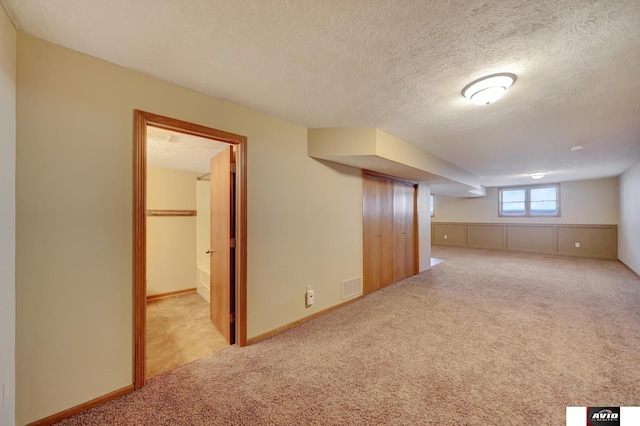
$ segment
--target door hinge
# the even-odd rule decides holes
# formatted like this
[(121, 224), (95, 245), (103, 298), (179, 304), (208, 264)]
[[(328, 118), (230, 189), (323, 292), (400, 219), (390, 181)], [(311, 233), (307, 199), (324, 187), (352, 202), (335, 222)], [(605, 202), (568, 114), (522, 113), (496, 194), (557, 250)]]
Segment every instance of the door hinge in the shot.
[(235, 238), (231, 238), (230, 241), (230, 246), (231, 248), (235, 248), (236, 246), (236, 240)]
[(230, 321), (231, 323), (235, 322), (235, 315), (236, 314), (232, 313), (230, 315)]
[(232, 173), (236, 173), (236, 163), (230, 163), (230, 172)]

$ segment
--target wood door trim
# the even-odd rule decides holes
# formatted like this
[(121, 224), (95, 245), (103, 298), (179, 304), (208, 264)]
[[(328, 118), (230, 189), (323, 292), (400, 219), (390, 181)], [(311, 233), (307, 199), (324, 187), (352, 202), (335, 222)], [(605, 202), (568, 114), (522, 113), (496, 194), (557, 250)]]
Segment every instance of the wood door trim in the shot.
[(135, 388), (131, 385), (127, 386), (104, 395), (100, 396), (88, 401), (41, 419), (28, 424), (25, 426), (49, 426), (57, 423), (83, 412), (113, 400), (129, 394), (133, 392)]
[(161, 128), (224, 142), (234, 145), (237, 151), (236, 170), (236, 290), (236, 343), (240, 346), (247, 345), (247, 220), (247, 137), (188, 122), (134, 109), (133, 222), (133, 334), (134, 338), (133, 365), (133, 374), (134, 390), (145, 386), (145, 374), (146, 300), (146, 171), (147, 165), (146, 148), (147, 124)]
[(298, 326), (299, 325), (327, 314), (334, 311), (342, 308), (350, 304), (361, 300), (365, 295), (363, 294), (344, 301), (338, 304), (322, 310), (299, 319), (262, 334), (253, 337), (248, 340), (248, 345), (251, 345), (266, 339), (287, 330)]
[(187, 294), (192, 293), (196, 293), (198, 288), (194, 287), (193, 288), (189, 288), (185, 289), (162, 293), (147, 296), (146, 298), (147, 302), (150, 302), (159, 299), (175, 296)]

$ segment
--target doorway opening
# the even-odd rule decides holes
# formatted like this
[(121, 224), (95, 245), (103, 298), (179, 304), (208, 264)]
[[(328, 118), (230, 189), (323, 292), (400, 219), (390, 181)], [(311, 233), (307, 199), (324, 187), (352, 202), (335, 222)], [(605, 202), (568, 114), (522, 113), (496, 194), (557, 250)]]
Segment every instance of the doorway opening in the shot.
[[(147, 301), (146, 324), (146, 379), (215, 353), (229, 346), (233, 341), (224, 337), (211, 319), (210, 252), (211, 208), (211, 187), (210, 183), (211, 165), (209, 160), (230, 146), (226, 143), (149, 126), (147, 130), (147, 178), (146, 219), (147, 270), (146, 287)], [(227, 223), (219, 225), (228, 227)]]
[[(135, 110), (134, 115), (134, 318), (134, 389), (144, 386), (147, 376), (147, 279), (148, 275), (147, 240), (148, 195), (147, 178), (148, 153), (147, 146), (148, 129), (155, 129), (203, 138), (222, 146), (220, 153), (215, 155), (210, 161), (211, 199), (216, 201), (211, 203), (211, 243), (206, 254), (211, 256), (210, 293), (212, 301), (209, 310), (211, 320), (228, 344), (246, 345), (246, 137), (199, 125), (146, 112)], [(180, 289), (175, 295), (165, 294), (170, 297), (175, 297), (177, 302), (200, 303), (198, 294), (189, 295)], [(158, 209), (154, 213), (167, 216), (188, 214), (178, 209), (166, 210)]]

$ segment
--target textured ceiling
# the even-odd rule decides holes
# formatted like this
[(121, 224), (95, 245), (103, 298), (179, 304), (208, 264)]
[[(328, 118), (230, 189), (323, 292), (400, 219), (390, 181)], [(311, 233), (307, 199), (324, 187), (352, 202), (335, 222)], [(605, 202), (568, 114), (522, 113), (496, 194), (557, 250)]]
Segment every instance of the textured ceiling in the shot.
[(213, 140), (148, 126), (147, 129), (147, 165), (151, 167), (156, 167), (198, 172), (204, 174), (209, 173), (210, 169), (210, 159), (219, 152), (230, 145)]
[[(532, 182), (525, 173), (542, 170), (551, 172), (541, 182), (616, 176), (640, 159), (640, 4), (638, 0), (435, 1), (415, 0), (235, 0), (112, 0), (105, 2), (78, 0), (0, 0), (20, 31), (145, 73), (309, 127), (378, 127), (478, 175), (487, 186)], [(512, 72), (519, 78), (503, 98), (490, 106), (476, 106), (461, 96), (462, 87), (484, 75), (499, 72)], [(568, 148), (579, 143), (585, 149), (571, 154)]]

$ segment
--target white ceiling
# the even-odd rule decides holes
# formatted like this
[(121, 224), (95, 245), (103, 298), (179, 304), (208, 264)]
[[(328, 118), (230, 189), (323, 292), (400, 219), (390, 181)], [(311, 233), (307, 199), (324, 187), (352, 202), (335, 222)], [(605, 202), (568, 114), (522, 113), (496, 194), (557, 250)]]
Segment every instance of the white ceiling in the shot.
[(147, 128), (147, 166), (190, 171), (206, 174), (210, 172), (210, 159), (219, 152), (229, 145), (225, 143), (213, 140), (149, 126)]
[[(378, 127), (478, 175), (486, 186), (532, 182), (525, 174), (545, 169), (551, 173), (539, 182), (616, 176), (640, 159), (640, 0), (538, 0), (534, 1), (364, 0), (189, 0), (112, 0), (105, 2), (78, 0), (1, 0), (19, 30), (54, 43), (309, 127)], [(497, 71), (517, 74), (517, 81), (502, 99), (489, 106), (476, 106), (461, 96), (462, 88), (474, 79)], [(584, 150), (570, 153), (570, 146), (583, 145)]]

